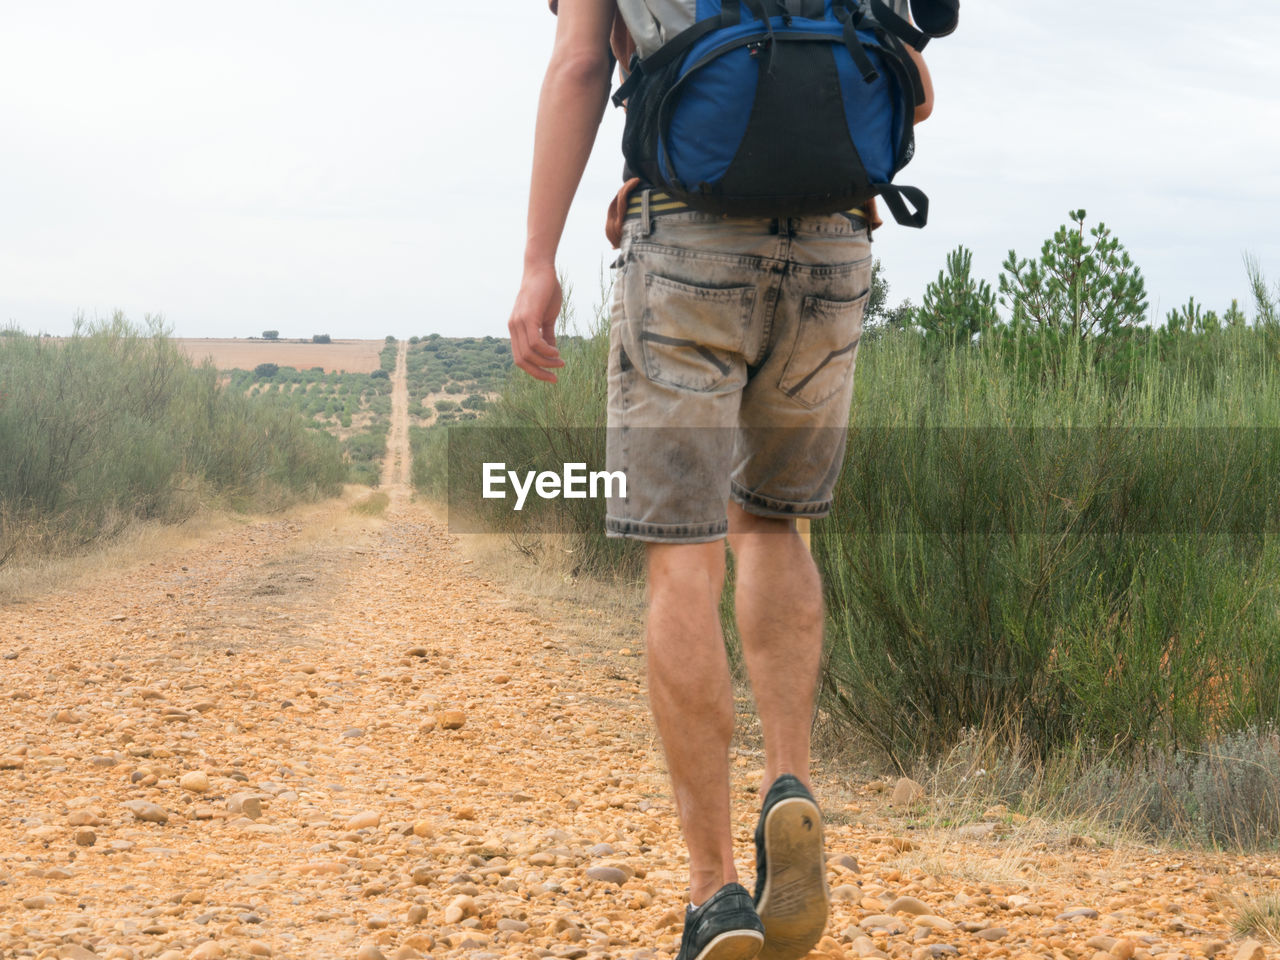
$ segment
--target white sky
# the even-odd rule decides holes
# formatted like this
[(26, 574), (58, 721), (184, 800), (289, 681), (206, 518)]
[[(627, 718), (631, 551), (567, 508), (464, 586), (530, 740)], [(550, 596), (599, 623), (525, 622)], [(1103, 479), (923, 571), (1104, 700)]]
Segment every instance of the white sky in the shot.
[[(542, 0), (505, 0), (490, 6), (432, 0), (263, 0), (206, 5), (146, 1), (4, 0), (0, 44), (0, 323), (60, 334), (75, 316), (163, 314), (179, 336), (248, 336), (276, 327), (286, 336), (502, 335), (518, 283), (535, 104), (555, 25)], [(919, 297), (957, 243), (972, 247), (978, 275), (994, 283), (1009, 248), (1031, 257), (1076, 206), (1110, 225), (1142, 269), (1159, 316), (1192, 296), (1218, 310), (1247, 293), (1241, 253), (1253, 251), (1274, 282), (1280, 279), (1280, 6), (1268, 0), (1143, 3), (965, 0), (960, 30), (927, 50), (937, 92), (936, 115), (918, 129), (917, 159), (897, 178), (931, 194), (931, 223), (922, 233), (888, 224), (875, 236), (894, 300)], [(580, 315), (598, 299), (600, 269), (614, 258), (603, 236), (603, 212), (619, 181), (621, 115), (611, 107), (562, 244), (561, 267), (577, 285)]]

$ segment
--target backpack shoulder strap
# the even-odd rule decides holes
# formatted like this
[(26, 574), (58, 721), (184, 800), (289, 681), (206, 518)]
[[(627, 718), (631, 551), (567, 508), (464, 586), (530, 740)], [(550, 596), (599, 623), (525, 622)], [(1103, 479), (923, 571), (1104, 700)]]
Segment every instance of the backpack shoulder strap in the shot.
[(674, 61), (688, 51), (696, 42), (715, 30), (738, 24), (742, 18), (741, 8), (744, 2), (751, 9), (755, 0), (723, 0), (719, 14), (696, 22), (671, 39), (658, 50), (643, 59), (634, 56), (628, 68), (630, 74), (611, 98), (615, 106), (621, 106), (638, 84), (643, 72), (653, 73)]
[(899, 39), (919, 50), (923, 50), (929, 39), (927, 35), (917, 29), (905, 18), (901, 16), (883, 0), (870, 0), (870, 9), (877, 22)]

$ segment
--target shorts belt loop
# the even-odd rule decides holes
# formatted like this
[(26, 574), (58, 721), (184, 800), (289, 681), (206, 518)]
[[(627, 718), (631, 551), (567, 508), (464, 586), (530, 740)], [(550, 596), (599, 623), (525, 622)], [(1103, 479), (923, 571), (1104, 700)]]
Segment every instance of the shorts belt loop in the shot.
[(641, 198), (641, 215), (640, 236), (645, 239), (650, 235), (652, 225), (650, 203), (650, 199), (652, 191), (649, 187), (642, 191)]

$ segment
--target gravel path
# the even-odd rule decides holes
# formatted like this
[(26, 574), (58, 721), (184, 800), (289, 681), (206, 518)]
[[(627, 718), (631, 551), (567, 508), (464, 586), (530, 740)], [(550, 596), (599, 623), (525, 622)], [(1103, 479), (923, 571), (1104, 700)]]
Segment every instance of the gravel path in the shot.
[[(407, 451), (400, 449), (387, 518), (369, 521), (332, 502), (241, 525), (36, 600), (0, 609), (0, 958), (401, 958), (669, 958), (677, 947), (685, 879), (682, 849), (643, 695), (643, 660), (616, 648), (636, 645), (632, 635), (603, 640), (591, 602), (553, 609), (490, 580), (407, 493)], [(1276, 860), (1114, 847), (993, 812), (984, 820), (951, 831), (909, 831), (874, 784), (842, 783), (822, 775), (834, 913), (816, 958), (947, 956), (1116, 960), (1213, 956), (1251, 960), (1280, 956), (1273, 946), (1231, 940), (1231, 894), (1276, 885)], [(760, 757), (746, 745), (736, 749), (734, 793), (740, 869), (749, 886)]]

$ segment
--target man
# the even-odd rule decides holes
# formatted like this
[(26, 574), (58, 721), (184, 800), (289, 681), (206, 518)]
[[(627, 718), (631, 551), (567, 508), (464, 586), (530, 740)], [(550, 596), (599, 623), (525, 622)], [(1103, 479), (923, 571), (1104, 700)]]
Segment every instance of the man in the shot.
[[(609, 232), (622, 251), (615, 288), (609, 368), (609, 469), (626, 471), (630, 498), (609, 501), (608, 533), (646, 541), (649, 599), (646, 640), (651, 708), (662, 740), (690, 861), (690, 901), (679, 960), (791, 960), (805, 955), (821, 936), (828, 916), (821, 815), (809, 785), (810, 733), (822, 647), (823, 612), (819, 574), (795, 527), (795, 518), (825, 516), (842, 459), (852, 391), (852, 377), (871, 271), (870, 234), (875, 207), (827, 216), (773, 219), (731, 218), (695, 212), (631, 180), (612, 208)], [(515, 363), (533, 377), (552, 383), (563, 362), (555, 346), (554, 327), (562, 301), (553, 258), (607, 102), (612, 56), (627, 63), (628, 37), (614, 0), (559, 0), (556, 41), (539, 100), (523, 280), (509, 323)], [(738, 883), (730, 825), (729, 748), (734, 722), (731, 678), (717, 612), (725, 573), (725, 534), (736, 563), (736, 619), (765, 740), (764, 804), (756, 833), (757, 875), (754, 896)], [(927, 117), (933, 99), (922, 60), (916, 57), (928, 95), (915, 120)]]

